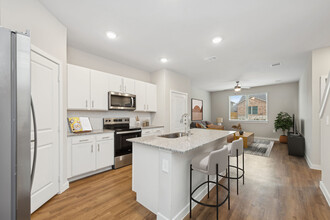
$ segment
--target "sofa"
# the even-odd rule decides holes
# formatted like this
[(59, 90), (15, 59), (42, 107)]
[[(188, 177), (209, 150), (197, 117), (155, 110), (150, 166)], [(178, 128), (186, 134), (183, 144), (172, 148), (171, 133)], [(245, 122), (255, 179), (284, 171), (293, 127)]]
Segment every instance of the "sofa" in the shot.
[[(224, 126), (222, 125), (216, 125), (211, 122), (207, 121), (194, 121), (192, 122), (191, 122), (190, 126), (191, 130), (193, 128), (208, 129), (223, 130), (224, 130)], [(234, 135), (229, 135), (227, 138), (227, 142), (230, 143), (234, 140)]]

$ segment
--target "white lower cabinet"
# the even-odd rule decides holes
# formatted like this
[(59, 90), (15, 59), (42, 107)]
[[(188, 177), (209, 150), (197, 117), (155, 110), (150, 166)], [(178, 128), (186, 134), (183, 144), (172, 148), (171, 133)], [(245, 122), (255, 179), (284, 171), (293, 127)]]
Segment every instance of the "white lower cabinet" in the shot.
[(83, 143), (79, 144), (73, 144), (72, 147), (72, 176), (76, 176), (85, 173), (89, 172), (95, 169), (95, 153), (93, 153), (94, 149), (94, 143)]
[(104, 141), (100, 141), (96, 143), (96, 169), (100, 169), (105, 167), (114, 165), (114, 140), (112, 139), (113, 140)]
[(114, 136), (113, 132), (108, 134), (90, 135), (84, 135), (77, 137), (70, 137), (68, 140), (68, 159), (67, 163), (68, 167), (67, 172), (68, 178), (77, 179), (87, 176), (89, 174), (91, 175), (110, 167), (114, 164)]

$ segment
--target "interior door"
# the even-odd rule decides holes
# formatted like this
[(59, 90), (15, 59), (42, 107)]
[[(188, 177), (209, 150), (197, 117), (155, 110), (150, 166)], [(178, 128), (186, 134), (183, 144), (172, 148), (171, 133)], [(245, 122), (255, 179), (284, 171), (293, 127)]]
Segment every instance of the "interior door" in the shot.
[[(37, 128), (37, 156), (34, 180), (33, 182), (31, 194), (31, 212), (33, 212), (56, 194), (58, 193), (59, 189), (59, 108), (58, 82), (59, 72), (59, 66), (55, 63), (43, 56), (33, 51), (31, 53), (31, 91), (34, 104)], [(31, 145), (31, 164), (33, 160), (33, 145)], [(33, 137), (33, 125), (31, 131), (31, 137)]]
[(185, 125), (182, 123), (180, 121), (183, 114), (187, 113), (187, 95), (188, 94), (175, 91), (170, 91), (170, 102), (171, 100), (170, 107), (170, 132), (181, 132), (185, 130)]

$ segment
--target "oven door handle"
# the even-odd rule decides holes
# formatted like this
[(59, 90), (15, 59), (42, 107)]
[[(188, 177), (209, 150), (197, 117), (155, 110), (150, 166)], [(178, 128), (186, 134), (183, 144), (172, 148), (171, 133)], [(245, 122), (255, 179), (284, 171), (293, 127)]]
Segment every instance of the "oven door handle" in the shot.
[(116, 132), (116, 134), (125, 134), (134, 133), (138, 133), (142, 131), (140, 130), (135, 130), (133, 131), (128, 131)]

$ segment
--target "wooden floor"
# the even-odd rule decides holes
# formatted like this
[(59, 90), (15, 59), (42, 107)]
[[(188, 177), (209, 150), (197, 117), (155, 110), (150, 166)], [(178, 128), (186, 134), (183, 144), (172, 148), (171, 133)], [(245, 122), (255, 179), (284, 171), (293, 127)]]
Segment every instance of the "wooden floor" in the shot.
[[(313, 170), (309, 169), (304, 159), (288, 156), (287, 151), (287, 145), (276, 143), (274, 146), (270, 157), (264, 157), (249, 155), (246, 154), (245, 161), (246, 172), (245, 185), (240, 182), (239, 195), (236, 195), (236, 182), (232, 181), (231, 186), (231, 209), (229, 212), (226, 204), (219, 208), (219, 219), (249, 219), (253, 220), (260, 219), (272, 219), (276, 220), (285, 219), (315, 219), (319, 220), (326, 219), (330, 219), (330, 209), (319, 188), (319, 183), (321, 175), (320, 171)], [(135, 201), (135, 193), (131, 191), (131, 166), (110, 171), (71, 183), (69, 189), (60, 195), (57, 195), (32, 215), (32, 220), (47, 219), (68, 219), (72, 220), (77, 219), (81, 220), (98, 219), (156, 219), (156, 216), (141, 205)], [(197, 205), (193, 210), (193, 219), (215, 219), (216, 215), (215, 209)], [(204, 202), (211, 202), (215, 200), (215, 193), (212, 189), (210, 199), (204, 198)], [(226, 194), (221, 191), (220, 195), (221, 199)], [(226, 180), (221, 180), (222, 183), (226, 185)], [(190, 219), (188, 214), (185, 219)]]

